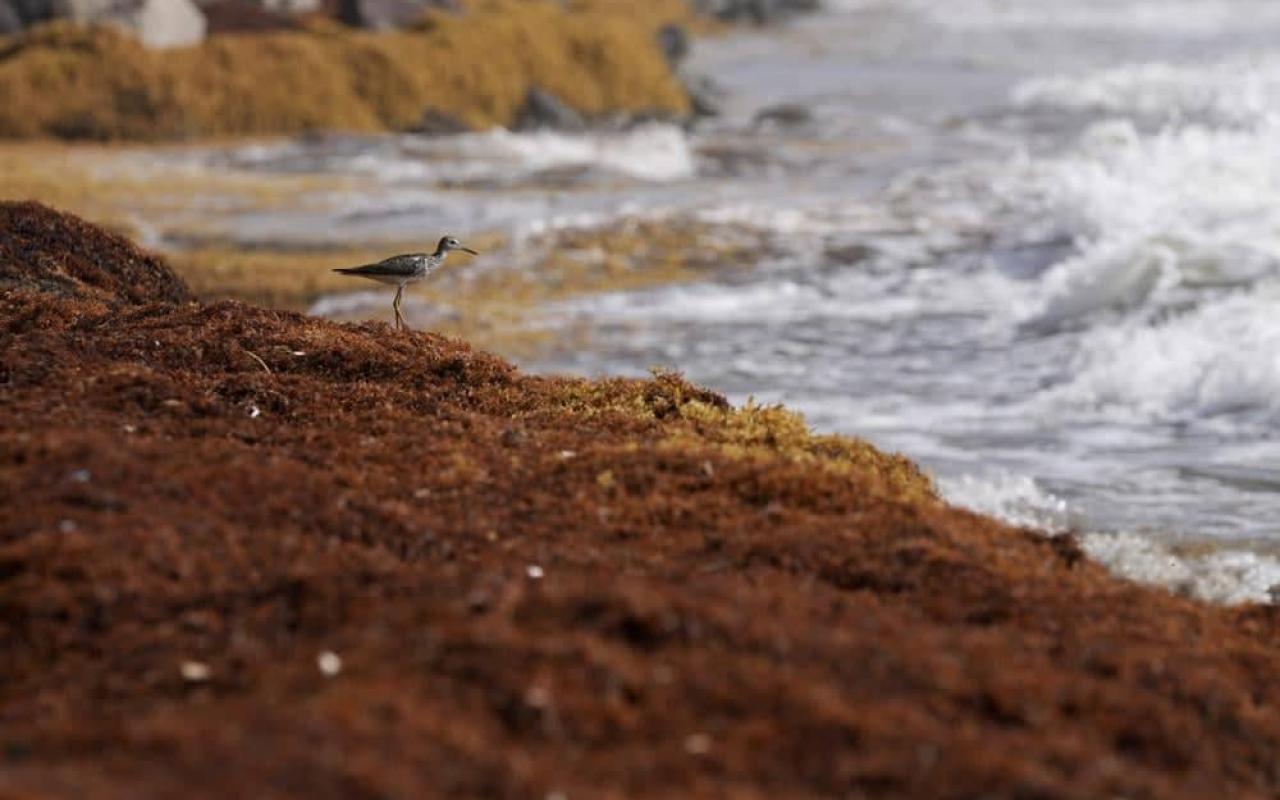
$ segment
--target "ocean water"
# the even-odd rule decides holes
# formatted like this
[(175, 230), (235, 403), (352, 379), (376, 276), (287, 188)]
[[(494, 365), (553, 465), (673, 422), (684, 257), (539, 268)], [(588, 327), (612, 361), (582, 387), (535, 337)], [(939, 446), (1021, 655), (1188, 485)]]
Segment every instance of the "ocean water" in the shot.
[[(491, 132), (439, 138), (330, 136), (273, 144), (188, 150), (168, 156), (185, 169), (354, 176), (360, 185), (267, 214), (229, 211), (206, 222), (225, 237), (250, 242), (347, 241), (498, 230), (509, 234), (510, 249), (481, 259), (486, 269), (528, 269), (534, 236), (627, 218), (728, 223), (760, 230), (770, 246), (756, 263), (707, 282), (587, 297), (540, 310), (534, 324), (567, 342), (524, 362), (530, 370), (629, 375), (668, 366), (735, 399), (785, 403), (804, 412), (814, 428), (854, 434), (910, 456), (932, 473), (948, 500), (1025, 524), (1078, 532), (1088, 551), (1121, 574), (1219, 601), (1269, 601), (1280, 582), (1280, 86), (1280, 4), (1246, 0), (829, 0), (827, 11), (781, 28), (699, 42), (692, 66), (725, 88), (724, 115), (688, 131), (669, 123), (585, 134)], [(320, 302), (316, 313), (383, 313), (385, 296), (357, 293)], [(793, 113), (760, 115), (782, 104)]]
[(740, 200), (683, 212), (767, 228), (781, 254), (744, 279), (591, 298), (554, 310), (596, 330), (592, 349), (560, 353), (539, 368), (638, 373), (651, 364), (673, 365), (730, 395), (797, 406), (817, 428), (858, 434), (925, 464), (949, 500), (1024, 524), (1079, 532), (1088, 551), (1123, 575), (1220, 601), (1270, 601), (1280, 576), (1280, 451), (1274, 438), (1280, 418), (1280, 55), (1280, 7), (1254, 2), (892, 2), (866, 0), (773, 34), (716, 43), (699, 58), (733, 93), (728, 115), (707, 137), (749, 129), (754, 112), (775, 103), (799, 104), (813, 112), (809, 123), (760, 131), (780, 170), (746, 177)]

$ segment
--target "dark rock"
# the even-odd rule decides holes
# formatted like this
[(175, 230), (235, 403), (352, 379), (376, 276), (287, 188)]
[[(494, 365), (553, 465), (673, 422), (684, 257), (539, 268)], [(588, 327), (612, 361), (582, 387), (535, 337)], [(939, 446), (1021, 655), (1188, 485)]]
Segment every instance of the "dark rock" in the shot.
[(523, 131), (539, 129), (551, 129), (569, 131), (580, 131), (586, 129), (587, 123), (583, 116), (550, 92), (535, 87), (528, 91), (514, 121), (513, 129)]
[(674, 24), (668, 24), (659, 29), (656, 35), (656, 41), (659, 48), (668, 62), (673, 68), (678, 66), (688, 55), (690, 48), (690, 38), (687, 32), (682, 26)]
[(27, 24), (49, 19), (55, 16), (58, 4), (56, 0), (10, 0), (10, 4), (14, 6), (20, 18)]
[[(332, 0), (237, 0), (236, 4), (251, 6), (257, 9), (275, 14), (289, 15), (306, 14), (327, 11)], [(196, 0), (196, 4), (204, 9), (223, 4), (225, 0)]]
[(756, 175), (760, 176), (781, 174), (785, 170), (784, 163), (773, 148), (757, 145), (759, 144), (727, 143), (711, 144), (700, 147), (698, 153), (700, 174), (713, 177), (738, 177)]
[(807, 125), (813, 121), (813, 113), (811, 109), (803, 105), (792, 103), (785, 103), (763, 108), (754, 115), (752, 122), (752, 129), (758, 129), (767, 125), (771, 125), (776, 127), (791, 128)]
[(255, 2), (266, 10), (279, 13), (290, 14), (301, 14), (312, 13), (323, 10), (326, 4), (323, 0), (255, 0)]
[(877, 249), (863, 242), (854, 241), (850, 242), (835, 242), (827, 244), (824, 248), (825, 261), (843, 266), (851, 266), (866, 262), (877, 254)]
[(694, 118), (705, 117), (715, 117), (721, 114), (725, 90), (712, 79), (704, 75), (681, 75), (681, 79), (690, 101), (691, 113)]
[(640, 126), (655, 123), (677, 123), (681, 121), (678, 117), (673, 116), (669, 111), (652, 110), (618, 111), (592, 119), (590, 124), (592, 129), (608, 132), (626, 132)]
[(338, 18), (350, 25), (378, 30), (402, 27), (418, 21), (427, 10), (438, 9), (454, 11), (460, 10), (456, 0), (342, 0), (339, 7)]
[[(45, 21), (54, 17), (54, 0), (0, 0), (0, 31), (12, 32), (39, 22)], [(5, 27), (14, 25), (16, 20), (17, 27)]]
[(20, 18), (16, 9), (8, 0), (0, 0), (0, 35), (14, 33), (19, 31), (24, 27), (22, 19)]
[(408, 129), (408, 132), (427, 135), (447, 135), (463, 133), (470, 130), (468, 126), (453, 115), (433, 107), (426, 110), (417, 124)]
[(692, 4), (696, 12), (736, 22), (747, 21), (757, 24), (767, 24), (776, 22), (786, 16), (797, 13), (817, 10), (820, 6), (820, 0), (692, 0)]
[(238, 33), (296, 29), (300, 27), (299, 22), (287, 13), (268, 10), (259, 3), (251, 0), (219, 0), (202, 5), (202, 9), (206, 17), (209, 34)]

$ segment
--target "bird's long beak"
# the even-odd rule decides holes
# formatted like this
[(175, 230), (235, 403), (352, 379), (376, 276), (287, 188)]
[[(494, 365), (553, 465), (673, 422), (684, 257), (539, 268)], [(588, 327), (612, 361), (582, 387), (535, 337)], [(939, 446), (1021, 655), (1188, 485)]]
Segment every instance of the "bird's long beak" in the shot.
[(472, 255), (478, 255), (480, 254), (476, 251), (466, 247), (462, 247), (461, 250)]

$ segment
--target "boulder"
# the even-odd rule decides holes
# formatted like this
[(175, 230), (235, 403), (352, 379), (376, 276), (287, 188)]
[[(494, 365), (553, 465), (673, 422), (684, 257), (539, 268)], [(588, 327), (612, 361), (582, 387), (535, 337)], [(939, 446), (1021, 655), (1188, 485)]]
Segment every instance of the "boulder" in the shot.
[(716, 16), (730, 21), (749, 21), (758, 24), (773, 23), (790, 14), (817, 10), (820, 6), (820, 0), (692, 0), (693, 9), (699, 13)]
[[(282, 14), (303, 14), (319, 12), (327, 9), (332, 0), (236, 0), (237, 4), (252, 7), (268, 12)], [(227, 0), (195, 0), (197, 6), (203, 9), (224, 4)]]
[(676, 24), (668, 24), (659, 29), (656, 34), (656, 43), (669, 64), (674, 68), (684, 61), (690, 50), (690, 38), (684, 27)]
[(455, 11), (459, 9), (457, 0), (340, 0), (338, 12), (339, 19), (350, 25), (379, 30), (403, 27), (417, 21), (429, 10), (440, 9)]
[(0, 0), (0, 35), (10, 34), (22, 30), (24, 24), (13, 4), (7, 0)]
[(686, 74), (682, 72), (678, 75), (689, 98), (691, 113), (694, 118), (719, 116), (722, 112), (722, 107), (727, 93), (723, 87), (707, 76), (699, 74)]
[(287, 14), (299, 14), (312, 13), (322, 10), (326, 4), (321, 0), (256, 0), (257, 4), (268, 11)]
[(300, 27), (300, 23), (288, 13), (270, 10), (253, 0), (218, 0), (201, 5), (207, 22), (207, 30), (209, 34), (255, 32), (296, 29)]
[(551, 129), (567, 131), (581, 131), (587, 128), (587, 122), (581, 114), (570, 107), (552, 93), (536, 87), (528, 90), (524, 100), (515, 117), (513, 129), (523, 131), (541, 129)]
[(418, 123), (408, 128), (406, 132), (432, 136), (460, 134), (469, 130), (468, 126), (455, 116), (435, 107), (429, 107), (424, 112)]
[(110, 24), (127, 30), (139, 38), (145, 46), (152, 48), (182, 47), (197, 44), (204, 39), (207, 28), (206, 18), (192, 0), (55, 0), (53, 4), (54, 16), (66, 18), (77, 22)]
[(814, 116), (811, 109), (801, 104), (795, 103), (783, 103), (763, 108), (756, 112), (752, 121), (752, 129), (759, 129), (764, 127), (787, 128), (796, 128), (806, 126), (813, 122)]
[(56, 12), (56, 0), (10, 0), (10, 4), (16, 8), (19, 17), (23, 19), (26, 24), (51, 18)]
[(0, 0), (0, 32), (14, 32), (35, 23), (51, 19), (54, 15), (54, 0)]

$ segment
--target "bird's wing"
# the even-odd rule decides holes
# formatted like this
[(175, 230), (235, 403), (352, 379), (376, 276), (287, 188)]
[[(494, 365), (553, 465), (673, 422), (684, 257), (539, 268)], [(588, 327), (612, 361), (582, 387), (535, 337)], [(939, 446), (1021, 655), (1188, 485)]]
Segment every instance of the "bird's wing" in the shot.
[(418, 254), (405, 254), (391, 257), (376, 263), (348, 268), (341, 268), (333, 270), (343, 274), (373, 276), (389, 276), (414, 275), (422, 256)]

